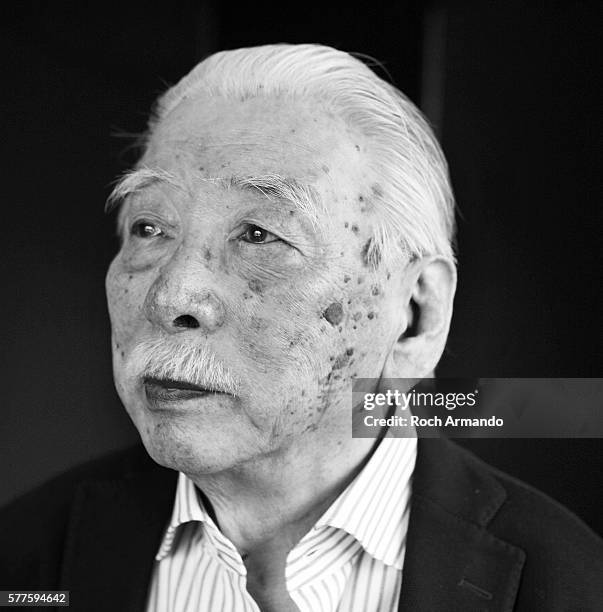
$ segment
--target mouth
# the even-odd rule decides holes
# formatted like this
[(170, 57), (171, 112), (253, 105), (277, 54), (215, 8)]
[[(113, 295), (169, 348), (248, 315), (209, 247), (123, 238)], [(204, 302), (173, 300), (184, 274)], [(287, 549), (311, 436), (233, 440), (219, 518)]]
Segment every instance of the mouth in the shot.
[(186, 381), (162, 378), (149, 377), (145, 376), (143, 379), (143, 385), (146, 396), (151, 404), (171, 402), (178, 402), (218, 395), (226, 395), (225, 392), (217, 389), (198, 385)]

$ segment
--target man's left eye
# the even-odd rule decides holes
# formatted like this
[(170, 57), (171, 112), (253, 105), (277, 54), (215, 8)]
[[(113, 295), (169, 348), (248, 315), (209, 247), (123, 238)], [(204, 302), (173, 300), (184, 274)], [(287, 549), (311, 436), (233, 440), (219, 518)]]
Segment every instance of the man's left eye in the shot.
[(250, 225), (240, 237), (243, 241), (254, 244), (266, 244), (280, 240), (279, 238), (270, 232), (256, 225)]
[(163, 233), (161, 229), (156, 225), (152, 223), (144, 221), (140, 221), (133, 224), (131, 228), (131, 234), (137, 237), (142, 238), (149, 238), (159, 236)]

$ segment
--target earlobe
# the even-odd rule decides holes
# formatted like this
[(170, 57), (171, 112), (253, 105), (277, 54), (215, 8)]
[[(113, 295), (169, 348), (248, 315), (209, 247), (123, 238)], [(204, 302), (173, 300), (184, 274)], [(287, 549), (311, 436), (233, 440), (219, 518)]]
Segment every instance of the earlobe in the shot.
[(382, 376), (386, 378), (411, 378), (428, 376), (433, 371), (439, 360), (444, 349), (449, 330), (457, 278), (456, 267), (450, 259), (438, 256), (429, 256), (413, 262), (406, 270), (404, 299), (400, 307), (404, 309), (403, 320), (405, 324), (386, 359)]

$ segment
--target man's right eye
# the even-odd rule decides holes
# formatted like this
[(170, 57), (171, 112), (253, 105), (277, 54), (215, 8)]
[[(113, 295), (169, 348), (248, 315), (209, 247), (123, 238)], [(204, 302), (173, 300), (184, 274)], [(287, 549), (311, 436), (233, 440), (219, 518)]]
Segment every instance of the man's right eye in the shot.
[(130, 231), (131, 235), (141, 238), (151, 238), (163, 235), (162, 230), (156, 225), (150, 222), (144, 221), (138, 221), (133, 224)]

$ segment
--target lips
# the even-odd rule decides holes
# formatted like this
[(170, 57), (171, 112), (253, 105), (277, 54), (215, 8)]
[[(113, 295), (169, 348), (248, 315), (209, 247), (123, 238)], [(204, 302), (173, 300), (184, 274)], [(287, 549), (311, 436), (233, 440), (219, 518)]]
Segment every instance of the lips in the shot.
[(192, 399), (199, 399), (204, 397), (224, 393), (216, 389), (201, 386), (185, 381), (169, 379), (160, 379), (152, 377), (144, 377), (143, 382), (144, 389), (148, 400), (153, 404), (171, 402), (179, 402)]

